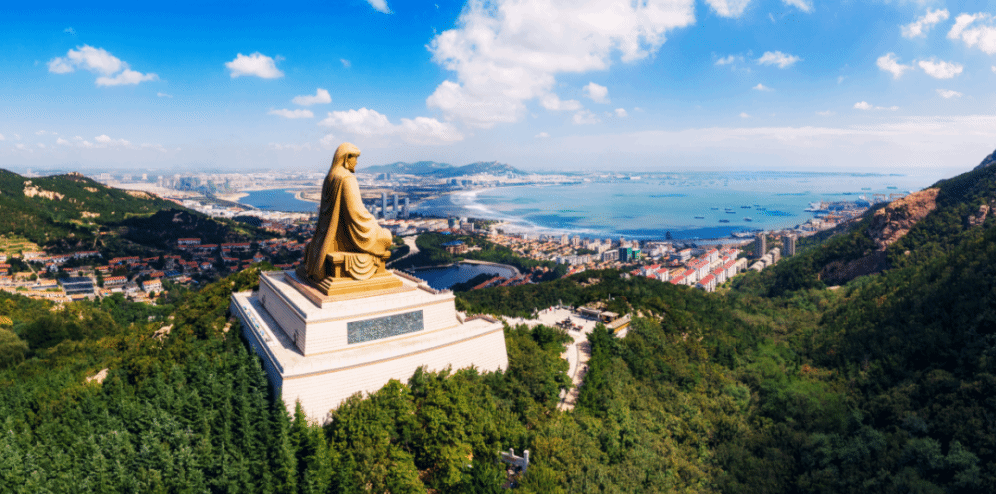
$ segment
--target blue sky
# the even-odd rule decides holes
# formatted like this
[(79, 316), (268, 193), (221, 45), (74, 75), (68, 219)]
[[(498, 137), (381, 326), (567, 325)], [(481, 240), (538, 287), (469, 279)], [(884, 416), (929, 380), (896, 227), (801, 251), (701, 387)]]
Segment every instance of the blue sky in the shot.
[(434, 160), (458, 164), (494, 159), (528, 170), (843, 170), (947, 176), (968, 169), (996, 147), (996, 9), (990, 1), (657, 0), (613, 1), (496, 0), (488, 2), (346, 0), (335, 2), (122, 4), (94, 8), (56, 1), (41, 7), (5, 7), (0, 25), (0, 166), (17, 169), (322, 170), (339, 142), (350, 141), (362, 148), (361, 166), (400, 161)]

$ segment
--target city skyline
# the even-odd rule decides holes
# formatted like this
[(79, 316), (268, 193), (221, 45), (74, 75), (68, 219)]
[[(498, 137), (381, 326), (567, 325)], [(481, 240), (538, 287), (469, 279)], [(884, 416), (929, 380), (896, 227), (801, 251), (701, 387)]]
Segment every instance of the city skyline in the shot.
[(0, 132), (0, 167), (90, 171), (120, 169), (317, 171), (324, 168), (338, 143), (352, 141), (362, 149), (361, 167), (400, 161), (432, 160), (454, 164), (497, 160), (527, 171), (558, 170), (785, 170), (895, 172), (943, 177), (964, 171), (993, 150), (996, 135), (996, 22), (991, 5), (981, 1), (824, 2), (817, 0), (726, 0), (622, 2), (480, 1), (426, 3), (352, 0), (339, 5), (244, 5), (237, 11), (215, 6), (176, 5), (97, 10), (56, 3), (43, 7), (12, 8), (1, 22), (6, 73)]

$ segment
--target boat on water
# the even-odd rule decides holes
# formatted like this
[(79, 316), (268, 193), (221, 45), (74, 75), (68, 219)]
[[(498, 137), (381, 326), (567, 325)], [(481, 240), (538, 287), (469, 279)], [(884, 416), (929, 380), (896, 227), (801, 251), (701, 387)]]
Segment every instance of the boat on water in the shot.
[(861, 190), (871, 190), (871, 188), (869, 187), (862, 187)]
[(695, 219), (704, 219), (704, 217), (702, 216), (695, 216)]
[(726, 211), (726, 214), (736, 214), (736, 211), (735, 211), (729, 210), (731, 211)]
[(712, 207), (709, 209), (713, 210), (717, 210), (720, 208), (716, 207)]
[(752, 218), (748, 217), (744, 217), (743, 220), (743, 221), (748, 222), (752, 222)]
[(889, 189), (893, 189), (894, 190), (899, 188), (896, 186), (888, 186), (885, 188)]
[(751, 209), (752, 206), (746, 205), (742, 206), (740, 206), (742, 210), (743, 209)]
[(728, 223), (731, 221), (727, 219), (720, 219), (719, 222), (722, 223)]

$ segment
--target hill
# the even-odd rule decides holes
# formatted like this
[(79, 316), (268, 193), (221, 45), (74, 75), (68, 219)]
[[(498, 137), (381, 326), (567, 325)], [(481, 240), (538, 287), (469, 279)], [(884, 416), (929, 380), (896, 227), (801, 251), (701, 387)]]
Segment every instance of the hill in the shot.
[[(199, 231), (206, 232), (210, 237), (229, 241), (252, 238), (259, 230), (246, 226), (239, 226), (230, 221), (220, 222), (171, 202), (143, 192), (122, 190), (108, 187), (78, 173), (45, 177), (29, 178), (0, 168), (0, 234), (22, 237), (53, 252), (66, 252), (78, 249), (92, 249), (116, 243), (118, 233), (124, 233), (124, 238), (149, 247), (164, 248), (163, 240), (186, 236), (196, 236)], [(134, 252), (133, 248), (116, 244), (112, 250), (116, 252)], [(163, 222), (163, 214), (171, 220)]]
[(451, 164), (429, 161), (420, 161), (415, 163), (397, 162), (390, 164), (373, 166), (359, 169), (360, 172), (367, 173), (392, 173), (418, 175), (426, 175), (438, 170), (452, 168)]

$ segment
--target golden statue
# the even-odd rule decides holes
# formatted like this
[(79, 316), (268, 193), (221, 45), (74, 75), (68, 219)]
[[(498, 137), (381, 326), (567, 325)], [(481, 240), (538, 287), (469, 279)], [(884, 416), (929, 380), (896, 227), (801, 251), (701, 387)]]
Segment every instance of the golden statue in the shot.
[(329, 171), (324, 182), (315, 234), (305, 249), (304, 264), (297, 271), (297, 276), (326, 296), (395, 288), (402, 283), (385, 269), (385, 262), (390, 256), (389, 248), (392, 244), (392, 233), (378, 225), (376, 219), (363, 205), (357, 180), (354, 173), (360, 150), (352, 143), (343, 143), (337, 148)]

